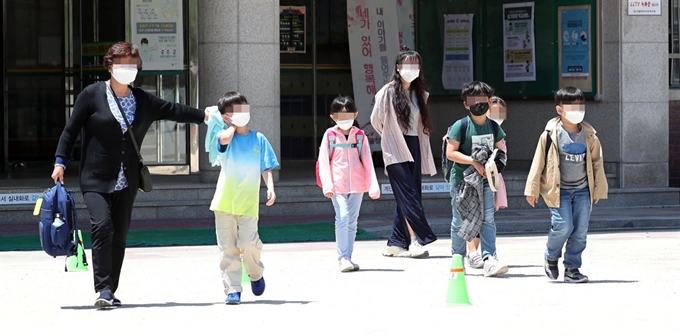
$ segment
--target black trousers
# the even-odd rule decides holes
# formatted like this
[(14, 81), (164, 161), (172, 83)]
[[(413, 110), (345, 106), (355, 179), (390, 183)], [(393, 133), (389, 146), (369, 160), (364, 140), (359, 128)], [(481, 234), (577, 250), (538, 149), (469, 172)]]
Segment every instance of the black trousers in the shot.
[(105, 194), (94, 192), (87, 192), (83, 194), (85, 203), (88, 209), (92, 226), (92, 257), (95, 293), (107, 289), (115, 293), (118, 287), (121, 270), (125, 253), (127, 235), (129, 230), (133, 205), (137, 192), (128, 188), (112, 193)]
[(406, 223), (407, 219), (419, 242), (423, 246), (435, 241), (437, 239), (426, 219), (422, 202), (421, 177), (421, 156), (419, 140), (417, 136), (404, 136), (410, 152), (414, 159), (414, 162), (406, 162), (388, 165), (386, 168), (388, 173), (389, 180), (396, 200), (397, 206), (395, 210), (392, 232), (387, 243), (388, 246), (398, 246), (408, 249), (411, 242), (410, 235)]

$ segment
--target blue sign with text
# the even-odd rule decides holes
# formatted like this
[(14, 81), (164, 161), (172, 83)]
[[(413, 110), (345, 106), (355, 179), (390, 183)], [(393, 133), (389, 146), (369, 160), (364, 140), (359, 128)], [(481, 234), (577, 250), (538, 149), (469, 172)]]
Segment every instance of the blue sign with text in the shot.
[(561, 66), (561, 72), (563, 77), (585, 77), (589, 76), (589, 70), (590, 50), (589, 45), (590, 41), (589, 23), (590, 11), (587, 9), (570, 9), (561, 11), (561, 36), (560, 41), (562, 45)]

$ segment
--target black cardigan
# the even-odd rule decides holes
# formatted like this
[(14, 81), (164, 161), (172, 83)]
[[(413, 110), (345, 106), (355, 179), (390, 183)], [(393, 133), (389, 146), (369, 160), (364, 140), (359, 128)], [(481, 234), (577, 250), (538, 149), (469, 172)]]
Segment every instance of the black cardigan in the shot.
[[(128, 132), (123, 134), (119, 123), (110, 110), (106, 95), (107, 86), (106, 82), (99, 82), (86, 87), (78, 96), (71, 117), (61, 135), (55, 155), (59, 161), (65, 162), (70, 155), (80, 131), (82, 130), (82, 156), (80, 164), (80, 186), (82, 192), (113, 193), (121, 163), (130, 188), (136, 192), (139, 184), (139, 160)], [(154, 96), (139, 88), (131, 88), (136, 101), (135, 119), (131, 125), (138, 144), (141, 145), (148, 130), (155, 120), (169, 120), (180, 122), (203, 123), (205, 116), (204, 111), (187, 106), (166, 101)]]

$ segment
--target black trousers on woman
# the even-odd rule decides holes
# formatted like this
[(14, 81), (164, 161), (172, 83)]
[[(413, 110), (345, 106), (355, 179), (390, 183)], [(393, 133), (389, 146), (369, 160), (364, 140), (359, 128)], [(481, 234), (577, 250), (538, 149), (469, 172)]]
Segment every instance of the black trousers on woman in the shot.
[(127, 188), (113, 193), (85, 192), (83, 196), (90, 215), (92, 227), (92, 256), (95, 292), (99, 292), (105, 289), (110, 289), (114, 294), (118, 287), (126, 246), (126, 240), (130, 225), (132, 210), (137, 191)]
[(405, 136), (404, 137), (410, 152), (414, 159), (414, 162), (405, 162), (389, 165), (386, 167), (389, 179), (397, 204), (395, 211), (392, 232), (387, 243), (388, 246), (397, 246), (408, 249), (411, 240), (406, 223), (407, 219), (419, 242), (423, 246), (435, 241), (437, 239), (426, 219), (422, 202), (421, 175), (421, 156), (419, 140), (417, 136)]

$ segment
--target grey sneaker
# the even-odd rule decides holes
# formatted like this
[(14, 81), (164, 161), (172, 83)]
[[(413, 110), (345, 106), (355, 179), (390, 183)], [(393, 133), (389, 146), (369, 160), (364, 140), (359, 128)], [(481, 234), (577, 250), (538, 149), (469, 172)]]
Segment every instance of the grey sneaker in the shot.
[(405, 255), (403, 254), (408, 254), (408, 250), (405, 249), (399, 246), (388, 246), (382, 254), (383, 256), (388, 257), (400, 257)]
[(498, 276), (504, 274), (508, 272), (508, 266), (502, 263), (498, 260), (496, 255), (492, 255), (487, 257), (484, 261), (484, 277), (493, 277)]
[(472, 268), (476, 269), (480, 269), (484, 267), (484, 261), (482, 258), (481, 254), (477, 251), (470, 254), (469, 253), (466, 259), (467, 259), (468, 265)]
[(410, 252), (410, 257), (413, 258), (424, 258), (429, 256), (429, 252), (416, 240), (413, 240), (409, 248), (408, 252)]
[(544, 257), (544, 269), (545, 273), (550, 279), (555, 280), (559, 277), (558, 260), (550, 260), (546, 258), (548, 257)]
[(99, 292), (99, 296), (95, 302), (94, 306), (100, 308), (110, 307), (114, 306), (114, 297), (110, 289), (105, 289)]
[(578, 268), (566, 268), (565, 271), (564, 278), (564, 282), (569, 283), (585, 283), (589, 281), (588, 277), (584, 275), (580, 272)]
[(350, 259), (350, 262), (353, 266), (353, 271), (357, 271), (360, 270), (360, 266), (359, 265), (355, 263)]

